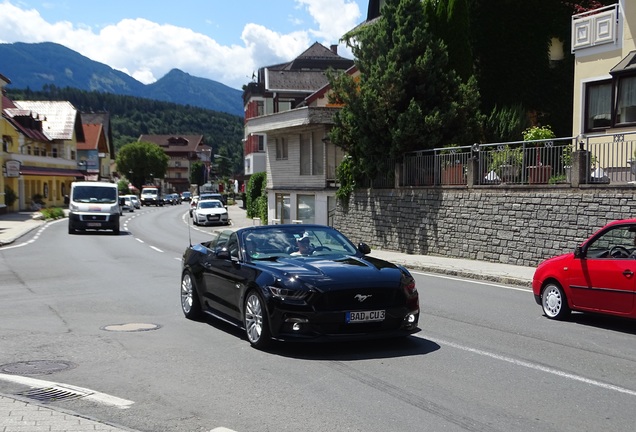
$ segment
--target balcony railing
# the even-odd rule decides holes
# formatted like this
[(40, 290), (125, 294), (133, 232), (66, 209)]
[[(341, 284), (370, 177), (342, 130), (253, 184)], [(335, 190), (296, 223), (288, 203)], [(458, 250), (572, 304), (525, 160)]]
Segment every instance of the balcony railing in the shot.
[[(427, 150), (408, 153), (396, 161), (394, 170), (384, 170), (376, 178), (358, 183), (359, 187), (373, 188), (459, 186), (537, 185), (552, 184), (566, 186), (585, 184), (605, 184), (619, 185), (636, 184), (636, 132), (628, 133), (558, 138), (547, 140), (507, 142)], [(573, 175), (575, 151), (580, 158), (577, 167), (582, 174)]]
[(619, 5), (615, 4), (572, 16), (572, 47), (571, 52), (604, 44), (617, 43), (619, 20), (618, 22), (619, 9)]

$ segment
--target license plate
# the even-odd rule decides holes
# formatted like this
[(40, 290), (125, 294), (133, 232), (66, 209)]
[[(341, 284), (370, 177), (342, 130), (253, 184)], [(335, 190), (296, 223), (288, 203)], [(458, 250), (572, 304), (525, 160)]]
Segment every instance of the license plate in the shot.
[(383, 321), (385, 318), (385, 310), (378, 310), (374, 311), (356, 311), (346, 312), (346, 323), (355, 323), (372, 322)]
[(215, 221), (219, 220), (220, 216), (216, 215), (212, 216), (208, 216), (208, 219), (212, 221)]
[(91, 227), (101, 227), (102, 224), (99, 222), (90, 222), (86, 224), (88, 225), (86, 226)]

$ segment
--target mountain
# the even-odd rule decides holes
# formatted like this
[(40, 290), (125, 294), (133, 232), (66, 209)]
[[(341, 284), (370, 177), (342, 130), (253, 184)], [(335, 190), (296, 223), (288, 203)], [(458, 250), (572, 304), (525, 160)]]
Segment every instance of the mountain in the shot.
[(192, 76), (175, 68), (153, 84), (145, 85), (124, 73), (116, 70), (107, 65), (97, 62), (61, 45), (49, 42), (33, 44), (23, 43), (0, 44), (0, 73), (11, 80), (10, 88), (22, 89), (41, 90), (46, 86), (54, 85), (59, 88), (69, 87), (87, 91), (94, 91), (145, 98), (199, 107), (243, 117), (242, 92), (212, 80)]

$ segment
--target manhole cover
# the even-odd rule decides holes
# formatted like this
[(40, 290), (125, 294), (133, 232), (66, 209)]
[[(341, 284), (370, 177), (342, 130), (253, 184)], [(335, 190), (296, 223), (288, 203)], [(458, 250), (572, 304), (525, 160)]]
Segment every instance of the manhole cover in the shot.
[(50, 374), (74, 368), (78, 365), (67, 361), (43, 360), (35, 360), (33, 361), (28, 361), (5, 364), (0, 366), (0, 371), (8, 374), (21, 375), (41, 375)]
[(126, 324), (117, 324), (109, 325), (102, 327), (102, 330), (117, 332), (134, 332), (155, 330), (161, 327), (157, 324), (143, 323), (128, 323)]

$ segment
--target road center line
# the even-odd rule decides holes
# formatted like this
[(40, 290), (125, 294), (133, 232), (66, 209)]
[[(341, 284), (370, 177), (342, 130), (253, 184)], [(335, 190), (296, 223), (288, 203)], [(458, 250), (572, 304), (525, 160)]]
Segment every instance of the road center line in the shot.
[(430, 340), (437, 343), (441, 346), (446, 345), (458, 349), (512, 364), (547, 373), (598, 387), (605, 389), (622, 393), (632, 396), (636, 396), (636, 391), (631, 390), (621, 387), (569, 373), (537, 364), (500, 355), (474, 348), (472, 348), (444, 340), (432, 340), (419, 335), (413, 335), (420, 338)]
[(162, 253), (164, 252), (160, 249), (154, 246), (150, 246), (150, 248), (157, 251), (161, 253)]

